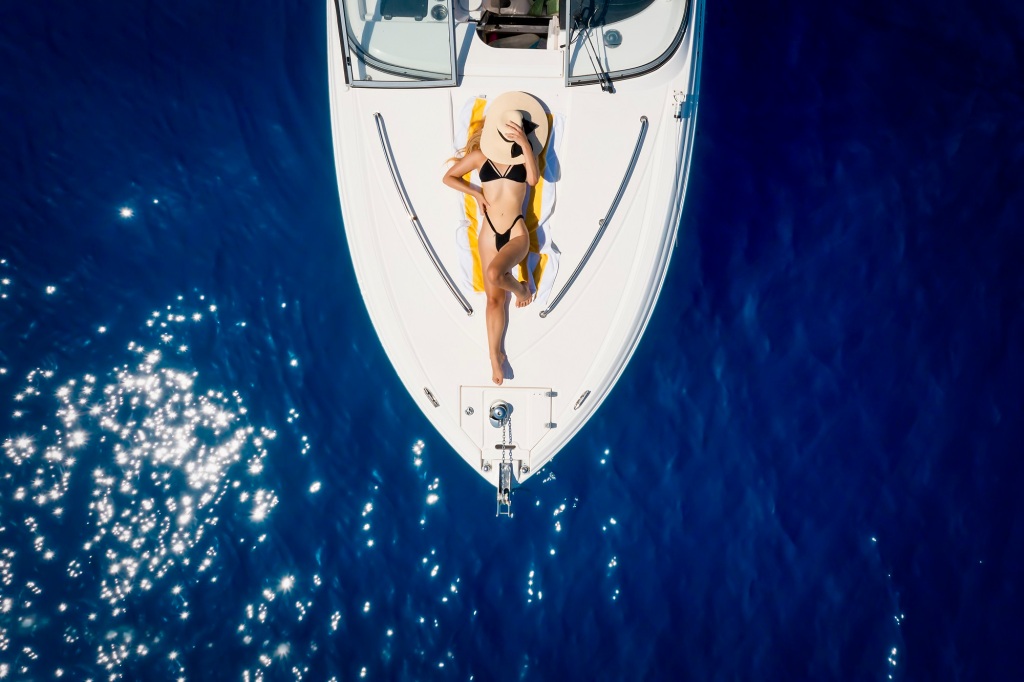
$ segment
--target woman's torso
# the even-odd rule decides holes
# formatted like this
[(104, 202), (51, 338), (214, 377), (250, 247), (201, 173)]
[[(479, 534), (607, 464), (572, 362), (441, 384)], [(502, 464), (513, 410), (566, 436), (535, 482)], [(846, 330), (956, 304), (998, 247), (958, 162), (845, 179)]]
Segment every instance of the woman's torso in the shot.
[[(528, 185), (524, 182), (519, 182), (507, 178), (500, 177), (481, 183), (481, 188), (488, 205), (488, 213), (497, 226), (501, 218), (502, 227), (510, 222), (521, 213)], [(497, 175), (504, 175), (512, 169), (508, 167), (485, 160), (478, 172), (482, 172), (484, 166), (490, 164)]]

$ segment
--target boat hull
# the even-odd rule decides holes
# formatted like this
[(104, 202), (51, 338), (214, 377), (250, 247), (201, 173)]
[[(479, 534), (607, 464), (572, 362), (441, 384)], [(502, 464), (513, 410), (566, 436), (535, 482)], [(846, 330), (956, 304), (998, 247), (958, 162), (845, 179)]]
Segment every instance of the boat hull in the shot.
[[(612, 95), (595, 86), (565, 87), (560, 50), (494, 50), (477, 40), (469, 23), (455, 31), (463, 60), (458, 86), (439, 89), (352, 88), (347, 85), (333, 1), (328, 3), (330, 93), (334, 145), (344, 226), (355, 271), (373, 326), (409, 395), (450, 445), (481, 476), (497, 487), (499, 462), (511, 459), (519, 483), (536, 474), (586, 423), (608, 395), (636, 349), (662, 288), (680, 222), (694, 140), (704, 3), (694, 0), (687, 34), (671, 60), (651, 74), (618, 82)], [(454, 275), (461, 256), (456, 233), (460, 224), (461, 197), (441, 183), (447, 160), (453, 155), (457, 114), (469, 99), (481, 95), (493, 97), (508, 90), (525, 90), (537, 96), (565, 125), (558, 147), (557, 203), (551, 218), (551, 237), (560, 255), (554, 293), (579, 272), (556, 306), (542, 317), (554, 298), (509, 310), (505, 346), (513, 374), (500, 386), (491, 385), (487, 352), (483, 294), (459, 289), (474, 312), (468, 316), (437, 268)], [(500, 401), (511, 406), (511, 425), (491, 424), (489, 408)], [(517, 70), (508, 68), (509, 53), (533, 62)], [(421, 228), (426, 248), (415, 232)]]

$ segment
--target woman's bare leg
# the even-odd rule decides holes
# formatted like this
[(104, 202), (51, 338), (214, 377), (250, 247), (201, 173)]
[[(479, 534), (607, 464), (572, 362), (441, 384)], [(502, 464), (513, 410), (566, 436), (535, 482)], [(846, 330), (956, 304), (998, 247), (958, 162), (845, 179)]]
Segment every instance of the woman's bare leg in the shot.
[(528, 283), (520, 281), (510, 274), (509, 270), (525, 258), (529, 249), (529, 238), (526, 234), (512, 238), (502, 250), (498, 251), (484, 268), (485, 281), (493, 287), (497, 287), (515, 294), (517, 307), (523, 307), (529, 304), (533, 299)]
[(508, 295), (505, 289), (493, 283), (486, 275), (489, 270), (489, 266), (497, 254), (493, 238), (482, 230), (478, 237), (478, 247), (482, 269), (485, 274), (484, 281), (485, 292), (487, 297), (485, 312), (485, 322), (487, 334), (488, 350), (492, 373), (492, 381), (498, 385), (502, 384), (504, 379), (504, 365), (506, 357), (502, 349), (502, 342), (505, 330), (507, 318), (506, 313), (506, 300)]
[(503, 383), (504, 375), (504, 364), (506, 360), (506, 356), (501, 348), (506, 322), (506, 315), (505, 310), (507, 294), (504, 289), (494, 289), (487, 293), (487, 300), (485, 312), (489, 356), (492, 370), (492, 381), (499, 386)]
[(526, 257), (529, 247), (529, 236), (525, 233), (513, 238), (498, 252), (492, 237), (481, 231), (478, 241), (487, 299), (485, 314), (489, 355), (492, 371), (492, 381), (500, 386), (504, 379), (504, 366), (507, 358), (501, 347), (507, 323), (506, 307), (507, 291), (511, 291), (516, 296), (517, 306), (521, 307), (529, 303), (532, 299), (528, 284), (519, 281), (508, 272), (514, 265)]

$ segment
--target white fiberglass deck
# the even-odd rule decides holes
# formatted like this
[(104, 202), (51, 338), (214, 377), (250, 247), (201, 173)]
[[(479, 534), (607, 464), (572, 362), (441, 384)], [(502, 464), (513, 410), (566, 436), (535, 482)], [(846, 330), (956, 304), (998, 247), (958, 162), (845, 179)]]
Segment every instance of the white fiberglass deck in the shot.
[[(501, 431), (487, 423), (487, 408), (498, 399), (512, 404), (512, 437), (520, 482), (537, 471), (575, 434), (606, 396), (634, 350), (660, 290), (678, 223), (693, 135), (696, 81), (690, 74), (700, 53), (686, 42), (670, 59), (674, 67), (616, 84), (617, 94), (604, 93), (596, 86), (565, 88), (561, 50), (497, 50), (478, 41), (470, 24), (458, 24), (455, 33), (457, 50), (464, 56), (459, 87), (429, 89), (351, 88), (344, 83), (341, 45), (336, 30), (330, 40), (332, 120), (345, 229), (362, 294), (379, 337), (409, 393), (448, 442), (479, 473), (496, 484), (497, 466), (483, 466), (501, 460)], [(490, 382), (482, 293), (462, 291), (476, 312), (468, 317), (437, 272), (415, 234), (380, 143), (378, 120), (382, 121), (400, 181), (440, 263), (455, 276), (460, 252), (454, 235), (460, 220), (460, 195), (440, 183), (453, 151), (453, 117), (471, 97), (496, 95), (512, 89), (531, 92), (566, 123), (558, 151), (561, 164), (551, 236), (561, 254), (555, 290), (556, 294), (585, 254), (627, 170), (645, 119), (647, 131), (617, 211), (576, 282), (549, 316), (541, 318), (542, 300), (520, 310), (511, 305), (505, 347), (514, 376), (498, 388)], [(506, 74), (515, 59), (524, 75)]]

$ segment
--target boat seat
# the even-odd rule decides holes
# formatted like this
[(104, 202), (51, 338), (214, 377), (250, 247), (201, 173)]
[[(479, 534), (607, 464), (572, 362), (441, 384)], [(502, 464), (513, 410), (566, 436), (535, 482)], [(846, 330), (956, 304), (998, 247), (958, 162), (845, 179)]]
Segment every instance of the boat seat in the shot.
[[(552, 17), (531, 15), (523, 13), (517, 14), (497, 13), (485, 10), (477, 28), (477, 34), (489, 46), (497, 48), (530, 49), (553, 49), (556, 38), (549, 40), (549, 36), (557, 36), (557, 31), (553, 31), (552, 23), (558, 20)], [(519, 0), (486, 0), (486, 3), (515, 2)], [(522, 9), (522, 5), (514, 6), (517, 11)], [(521, 0), (528, 3), (530, 0)]]
[(520, 33), (497, 38), (488, 43), (490, 47), (499, 48), (526, 49), (542, 48), (545, 47), (545, 38), (535, 33)]
[(481, 9), (503, 19), (515, 16), (548, 17), (558, 16), (559, 10), (559, 0), (483, 0)]

